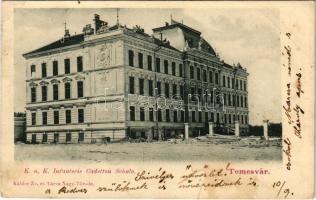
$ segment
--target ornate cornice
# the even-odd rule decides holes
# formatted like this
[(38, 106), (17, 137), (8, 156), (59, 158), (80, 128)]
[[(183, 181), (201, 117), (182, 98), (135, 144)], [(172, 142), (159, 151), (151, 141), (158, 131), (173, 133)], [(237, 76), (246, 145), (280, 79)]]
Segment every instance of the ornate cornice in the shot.
[(50, 83), (46, 81), (45, 81), (41, 81), (38, 83), (42, 86), (46, 86)]
[(66, 77), (61, 80), (66, 83), (68, 82), (71, 82), (73, 80), (71, 78), (67, 77)]
[(31, 87), (37, 87), (39, 85), (37, 84), (38, 83), (32, 82), (28, 85)]

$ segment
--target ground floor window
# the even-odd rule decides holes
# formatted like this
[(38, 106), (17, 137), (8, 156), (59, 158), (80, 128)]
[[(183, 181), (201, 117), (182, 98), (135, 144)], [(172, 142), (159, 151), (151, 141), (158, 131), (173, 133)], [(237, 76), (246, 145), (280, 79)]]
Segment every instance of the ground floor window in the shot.
[(36, 142), (36, 134), (32, 134), (32, 143), (35, 144)]
[(47, 142), (47, 134), (43, 134), (42, 142), (45, 143)]
[(54, 135), (54, 143), (58, 143), (59, 141), (59, 135), (60, 134), (56, 133)]
[(79, 142), (83, 142), (84, 140), (84, 133), (80, 132), (82, 133), (79, 133), (79, 137), (78, 140)]
[(67, 133), (66, 136), (66, 142), (70, 142), (71, 140), (71, 133)]

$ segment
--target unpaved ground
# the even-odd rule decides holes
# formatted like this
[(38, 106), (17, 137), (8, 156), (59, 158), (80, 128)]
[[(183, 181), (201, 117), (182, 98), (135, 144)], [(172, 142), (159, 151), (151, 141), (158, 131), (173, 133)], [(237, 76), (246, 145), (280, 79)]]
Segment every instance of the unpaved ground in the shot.
[(237, 160), (241, 161), (258, 160), (282, 160), (282, 152), (281, 147), (274, 146), (266, 147), (252, 147), (236, 144), (218, 144), (196, 143), (191, 144), (151, 143), (112, 143), (110, 144), (44, 144), (33, 145), (27, 144), (19, 144), (15, 145), (15, 158), (18, 160), (73, 160), (94, 161), (98, 162), (103, 161), (178, 161), (200, 160), (225, 161)]

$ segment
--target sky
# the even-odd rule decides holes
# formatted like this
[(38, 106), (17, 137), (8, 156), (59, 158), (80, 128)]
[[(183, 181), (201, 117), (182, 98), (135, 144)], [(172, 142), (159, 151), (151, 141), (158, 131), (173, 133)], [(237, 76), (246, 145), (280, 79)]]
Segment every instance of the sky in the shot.
[[(262, 120), (267, 119), (276, 123), (281, 122), (281, 81), (280, 48), (279, 10), (262, 8), (256, 9), (245, 8), (215, 9), (129, 9), (124, 8), (119, 10), (119, 20), (121, 24), (131, 27), (138, 25), (145, 29), (145, 32), (151, 34), (153, 28), (163, 26), (166, 22), (170, 22), (171, 15), (174, 20), (181, 21), (185, 24), (201, 32), (203, 37), (207, 40), (219, 55), (221, 59), (230, 64), (235, 64), (239, 63), (246, 68), (249, 75), (248, 79), (249, 123), (254, 125), (258, 124), (262, 124)], [(25, 61), (22, 54), (38, 48), (62, 38), (64, 31), (64, 24), (66, 21), (70, 34), (81, 33), (84, 26), (93, 23), (93, 18), (95, 13), (99, 14), (101, 19), (112, 25), (116, 23), (117, 17), (116, 9), (16, 9), (14, 15), (14, 43), (15, 95), (14, 108), (15, 112), (23, 112), (25, 108)]]

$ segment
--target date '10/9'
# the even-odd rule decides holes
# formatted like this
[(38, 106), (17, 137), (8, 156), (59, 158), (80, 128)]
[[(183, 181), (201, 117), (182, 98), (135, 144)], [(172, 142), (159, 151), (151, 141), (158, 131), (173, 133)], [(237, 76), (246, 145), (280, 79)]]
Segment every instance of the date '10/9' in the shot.
[(276, 189), (277, 189), (277, 195), (276, 197), (286, 198), (290, 195), (292, 195), (293, 197), (294, 193), (290, 191), (290, 189), (286, 187), (286, 181), (280, 182), (282, 181), (278, 181), (273, 183), (273, 188)]

